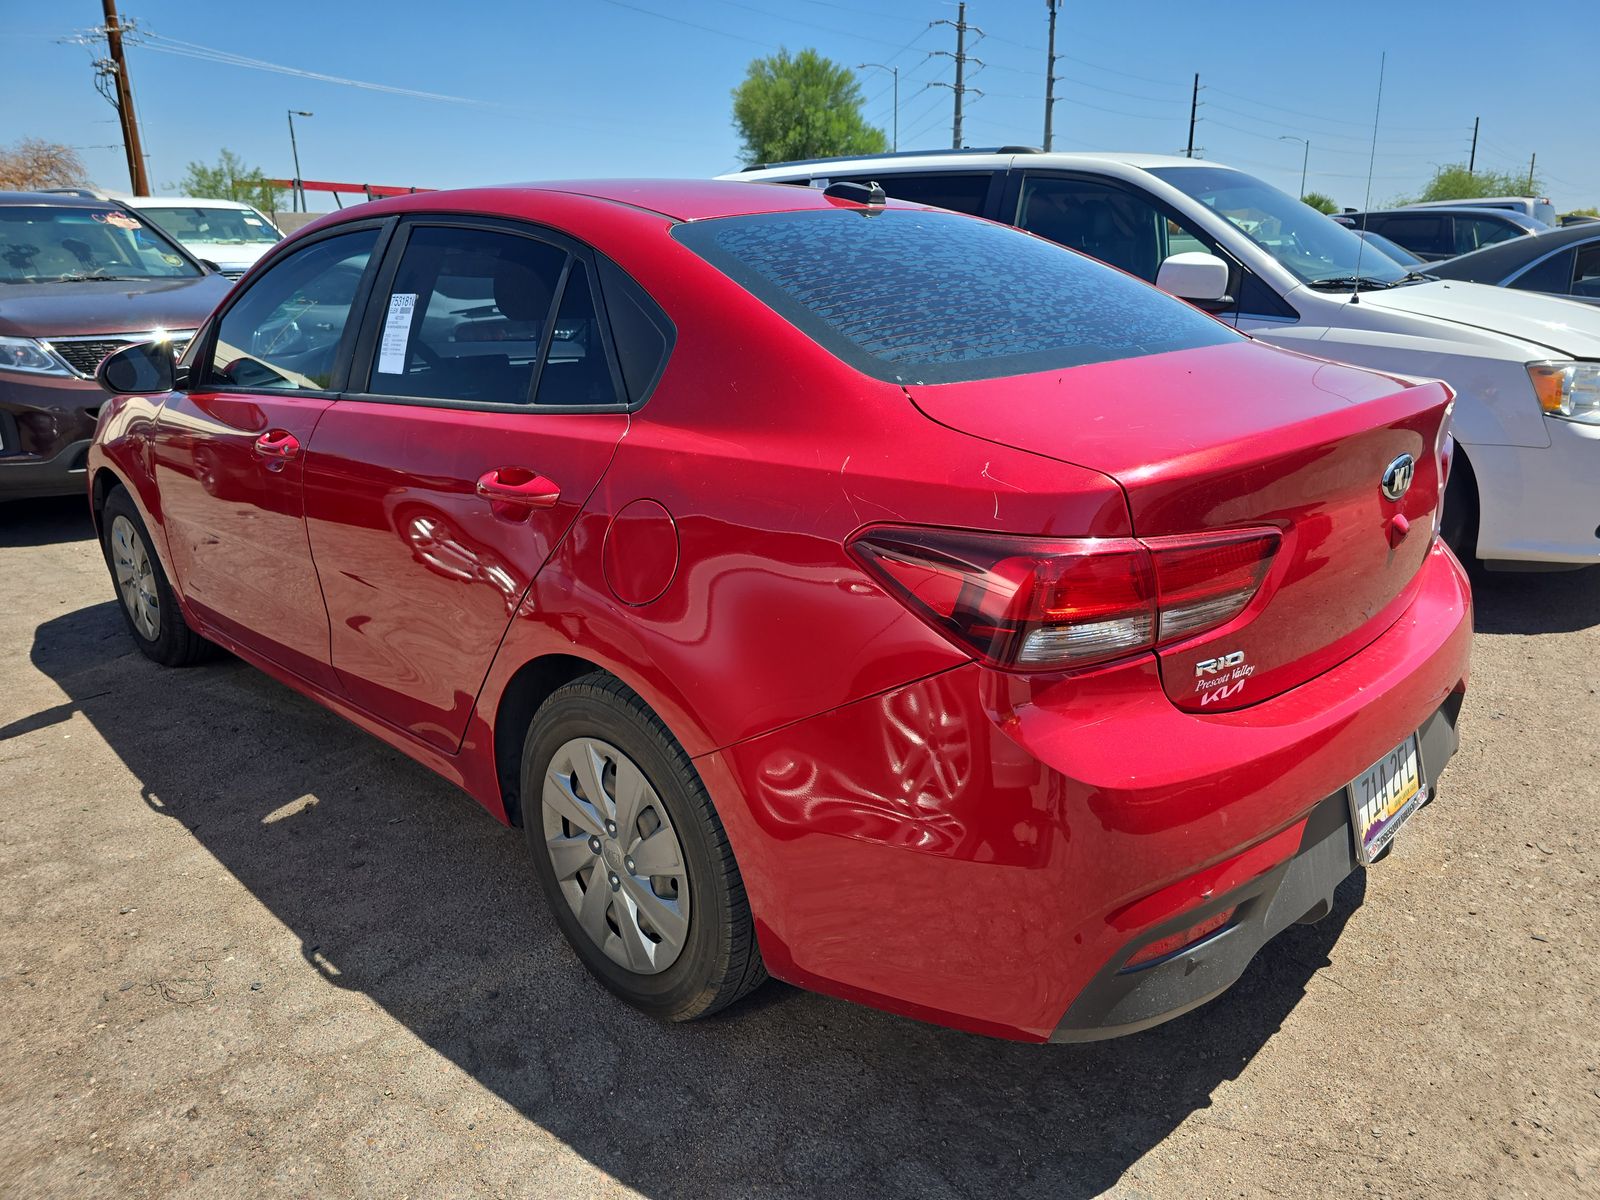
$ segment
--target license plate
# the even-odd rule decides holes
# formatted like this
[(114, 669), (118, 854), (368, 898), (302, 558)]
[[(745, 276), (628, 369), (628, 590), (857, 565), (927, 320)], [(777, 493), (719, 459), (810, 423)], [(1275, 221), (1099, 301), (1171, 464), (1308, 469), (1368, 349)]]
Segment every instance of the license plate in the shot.
[(1358, 862), (1369, 866), (1389, 843), (1398, 829), (1423, 802), (1426, 796), (1417, 736), (1412, 735), (1348, 785)]

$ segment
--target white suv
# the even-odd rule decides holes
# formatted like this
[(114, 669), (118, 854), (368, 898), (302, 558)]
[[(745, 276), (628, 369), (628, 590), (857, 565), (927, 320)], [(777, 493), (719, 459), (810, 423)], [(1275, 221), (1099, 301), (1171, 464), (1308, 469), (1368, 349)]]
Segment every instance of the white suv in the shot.
[(842, 181), (877, 182), (893, 197), (961, 211), (1016, 225), (1121, 268), (1196, 304), (1259, 339), (1291, 349), (1400, 375), (1443, 378), (1458, 391), (1454, 430), (1459, 449), (1445, 506), (1445, 534), (1457, 549), (1505, 567), (1600, 564), (1600, 311), (1570, 301), (1473, 284), (1434, 280), (1397, 263), (1329, 218), (1244, 172), (1201, 160), (1132, 154), (1048, 154), (1007, 149), (819, 160), (751, 169), (723, 178), (820, 186)]

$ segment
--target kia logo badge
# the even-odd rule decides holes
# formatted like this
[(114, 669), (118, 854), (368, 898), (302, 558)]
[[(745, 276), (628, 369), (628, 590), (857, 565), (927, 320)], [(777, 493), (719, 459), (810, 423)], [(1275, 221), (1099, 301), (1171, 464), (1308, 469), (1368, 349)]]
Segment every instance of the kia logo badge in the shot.
[(1409, 454), (1403, 454), (1391, 462), (1385, 469), (1381, 481), (1381, 489), (1385, 497), (1392, 501), (1399, 501), (1410, 487), (1415, 472), (1415, 459)]

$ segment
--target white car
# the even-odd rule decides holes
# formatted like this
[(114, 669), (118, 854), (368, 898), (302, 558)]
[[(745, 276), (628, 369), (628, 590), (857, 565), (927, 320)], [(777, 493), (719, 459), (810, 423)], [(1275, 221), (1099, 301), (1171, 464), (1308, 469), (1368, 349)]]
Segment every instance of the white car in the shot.
[(749, 169), (723, 178), (825, 186), (839, 181), (878, 182), (890, 196), (972, 213), (1019, 226), (1142, 277), (1269, 343), (1398, 375), (1443, 378), (1458, 391), (1453, 430), (1459, 448), (1442, 519), (1446, 537), (1459, 552), (1505, 568), (1600, 564), (1600, 311), (1569, 301), (1469, 283), (1438, 281), (1399, 264), (1326, 216), (1244, 172), (1198, 159), (1129, 154), (1049, 154), (1008, 149), (820, 160)]
[(140, 212), (183, 245), (195, 257), (215, 264), (227, 278), (238, 279), (274, 244), (285, 236), (266, 216), (250, 205), (229, 200), (185, 197), (140, 197), (123, 197), (120, 202)]

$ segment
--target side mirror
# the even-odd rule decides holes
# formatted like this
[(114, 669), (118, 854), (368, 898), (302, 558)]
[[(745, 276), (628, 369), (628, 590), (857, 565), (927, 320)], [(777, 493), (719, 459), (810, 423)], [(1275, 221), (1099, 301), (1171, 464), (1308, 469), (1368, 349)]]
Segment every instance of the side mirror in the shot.
[(1222, 259), (1205, 252), (1185, 252), (1169, 256), (1161, 263), (1156, 280), (1157, 287), (1179, 298), (1205, 306), (1232, 302), (1227, 293), (1230, 269)]
[(175, 362), (171, 344), (166, 342), (143, 342), (128, 346), (110, 355), (102, 361), (96, 372), (96, 380), (105, 391), (114, 395), (134, 395), (157, 394), (174, 390), (176, 378)]
[(222, 273), (222, 269), (220, 265), (214, 261), (209, 259), (202, 258), (198, 260), (202, 266), (212, 273)]

